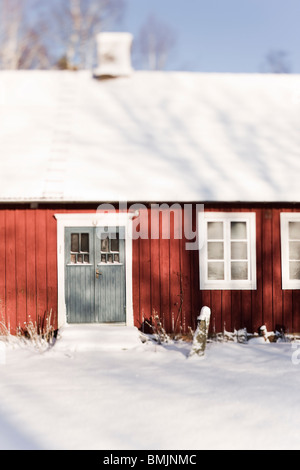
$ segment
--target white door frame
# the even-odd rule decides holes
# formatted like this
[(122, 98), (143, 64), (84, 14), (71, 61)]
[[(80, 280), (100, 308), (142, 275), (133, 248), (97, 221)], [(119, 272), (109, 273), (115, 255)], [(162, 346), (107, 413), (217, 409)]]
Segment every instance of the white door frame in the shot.
[(58, 329), (68, 322), (67, 321), (65, 294), (65, 227), (86, 227), (109, 226), (114, 227), (118, 226), (125, 227), (125, 270), (126, 292), (126, 326), (134, 326), (133, 312), (132, 289), (132, 219), (137, 215), (130, 213), (89, 213), (69, 214), (59, 213), (54, 215), (57, 221), (57, 247), (58, 291)]

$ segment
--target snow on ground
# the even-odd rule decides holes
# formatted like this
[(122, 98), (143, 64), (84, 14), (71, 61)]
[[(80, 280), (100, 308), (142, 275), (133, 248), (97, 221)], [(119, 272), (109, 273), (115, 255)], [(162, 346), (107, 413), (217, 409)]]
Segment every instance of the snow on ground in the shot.
[(42, 449), (166, 450), (237, 449), (300, 449), (300, 409), (299, 405), (300, 371), (297, 349), (289, 343), (263, 343), (251, 340), (247, 344), (231, 343), (209, 343), (203, 361), (197, 357), (187, 358), (192, 344), (184, 342), (172, 342), (160, 345), (152, 341), (142, 342), (138, 330), (124, 327), (67, 326), (61, 333), (54, 347), (43, 352), (14, 341), (6, 343), (4, 352), (1, 347), (0, 380), (0, 449)]

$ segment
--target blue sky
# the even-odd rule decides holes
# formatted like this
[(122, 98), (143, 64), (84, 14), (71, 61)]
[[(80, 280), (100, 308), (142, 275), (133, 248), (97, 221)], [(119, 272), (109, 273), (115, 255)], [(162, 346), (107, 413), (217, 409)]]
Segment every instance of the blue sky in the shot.
[(292, 73), (300, 73), (300, 0), (150, 0), (127, 0), (127, 8), (119, 30), (132, 32), (135, 37), (149, 14), (153, 14), (177, 32), (178, 36), (176, 49), (173, 53), (168, 68), (176, 70), (187, 70), (209, 72), (217, 72), (250, 73), (260, 72), (266, 54), (272, 50), (282, 50), (287, 52)]

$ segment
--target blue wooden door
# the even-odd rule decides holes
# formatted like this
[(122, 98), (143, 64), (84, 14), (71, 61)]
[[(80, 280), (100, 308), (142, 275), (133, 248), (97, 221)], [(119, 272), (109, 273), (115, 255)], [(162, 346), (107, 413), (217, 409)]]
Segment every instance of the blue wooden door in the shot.
[(98, 313), (98, 322), (125, 322), (126, 314), (125, 283), (125, 242), (124, 238), (125, 232), (123, 227), (100, 227), (96, 229), (95, 250), (96, 272), (95, 295), (95, 308)]
[(97, 228), (85, 227), (65, 228), (65, 284), (67, 319), (68, 323), (98, 323), (125, 322), (126, 318), (125, 258), (125, 248), (124, 229), (119, 227), (101, 227)]

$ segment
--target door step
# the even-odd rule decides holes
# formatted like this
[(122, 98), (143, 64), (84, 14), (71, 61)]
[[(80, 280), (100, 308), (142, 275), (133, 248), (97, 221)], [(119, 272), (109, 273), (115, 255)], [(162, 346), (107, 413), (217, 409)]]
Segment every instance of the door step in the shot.
[(141, 345), (141, 332), (135, 327), (131, 327), (127, 326), (123, 323), (115, 323), (107, 324), (67, 324), (60, 329), (58, 333), (58, 337), (55, 344), (55, 349), (66, 351), (78, 352), (91, 351), (118, 351), (136, 348), (137, 346)]

